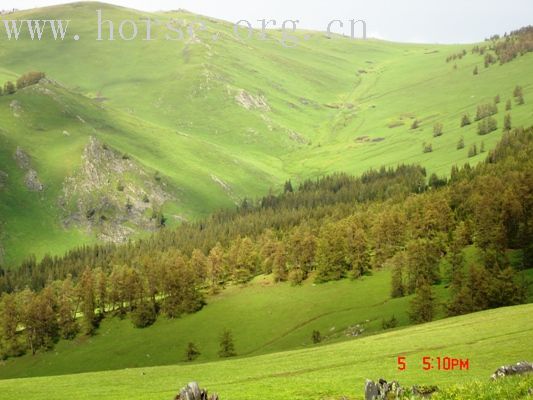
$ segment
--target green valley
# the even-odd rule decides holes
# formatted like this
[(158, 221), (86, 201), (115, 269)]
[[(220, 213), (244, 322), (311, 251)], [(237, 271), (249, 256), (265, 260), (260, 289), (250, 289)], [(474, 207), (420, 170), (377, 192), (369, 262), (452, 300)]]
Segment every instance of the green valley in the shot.
[[(533, 374), (489, 380), (496, 368), (519, 362), (533, 371), (533, 351), (529, 343), (533, 327), (533, 31), (532, 25), (470, 44), (425, 44), (354, 38), (305, 29), (290, 32), (298, 44), (286, 47), (283, 29), (249, 30), (226, 21), (182, 10), (147, 12), (99, 2), (80, 2), (32, 9), (0, 11), (0, 399), (192, 399), (177, 391), (191, 380), (221, 395), (208, 400), (270, 399), (275, 400), (405, 400), (412, 385), (437, 385), (433, 400), (529, 399), (532, 393)], [(407, 395), (364, 395), (366, 379), (399, 380)], [(38, 39), (25, 28), (50, 19), (69, 21), (67, 35), (59, 41), (49, 29)], [(424, 357), (462, 360), (459, 368), (423, 368)], [(125, 41), (134, 26), (140, 27), (137, 37)], [(21, 24), (17, 39), (10, 38), (18, 20)], [(143, 28), (151, 26), (149, 41)]]
[[(191, 365), (130, 369), (120, 371), (0, 381), (0, 388), (5, 399), (17, 399), (23, 396), (29, 399), (69, 399), (75, 396), (82, 398), (121, 399), (128, 397), (147, 399), (171, 398), (189, 380), (197, 380), (225, 398), (239, 400), (266, 396), (272, 400), (307, 399), (337, 399), (347, 395), (349, 399), (363, 399), (364, 379), (382, 376), (395, 376), (405, 384), (436, 383), (444, 389), (477, 379), (488, 386), (487, 392), (481, 392), (485, 397), (475, 397), (478, 393), (474, 390), (470, 396), (458, 397), (462, 399), (491, 398), (526, 399), (531, 376), (521, 385), (513, 381), (514, 397), (505, 397), (505, 390), (497, 383), (488, 384), (490, 375), (500, 364), (533, 356), (530, 349), (526, 349), (521, 345), (527, 341), (533, 328), (531, 319), (532, 305), (488, 311), (444, 320), (352, 341), (315, 348), (212, 363), (202, 363)], [(420, 360), (424, 356), (456, 356), (468, 358), (471, 364), (469, 371), (423, 371)], [(409, 364), (406, 371), (397, 373), (397, 359), (398, 355), (405, 355)]]

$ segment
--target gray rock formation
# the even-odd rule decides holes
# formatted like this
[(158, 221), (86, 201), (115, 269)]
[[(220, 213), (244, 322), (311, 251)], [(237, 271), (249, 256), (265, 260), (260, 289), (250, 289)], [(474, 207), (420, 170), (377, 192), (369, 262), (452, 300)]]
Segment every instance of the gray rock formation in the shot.
[(213, 394), (209, 397), (206, 389), (200, 389), (198, 383), (194, 382), (188, 383), (188, 385), (181, 389), (174, 399), (175, 400), (219, 400), (218, 394)]
[(24, 169), (29, 169), (31, 165), (31, 161), (30, 157), (21, 147), (17, 147), (14, 156), (14, 158), (19, 168)]
[(96, 234), (100, 240), (117, 243), (124, 242), (138, 231), (152, 231), (159, 228), (157, 219), (160, 209), (166, 201), (173, 199), (164, 180), (157, 173), (149, 172), (128, 155), (117, 152), (92, 136), (84, 149), (80, 169), (64, 180), (62, 194), (58, 200), (58, 204), (62, 211), (63, 222), (66, 227), (76, 226)]
[(385, 379), (380, 379), (376, 382), (367, 379), (365, 383), (365, 400), (386, 400), (401, 399), (403, 394), (403, 390), (399, 383), (396, 381), (387, 382)]
[(236, 102), (241, 106), (247, 110), (258, 109), (265, 111), (269, 111), (270, 109), (265, 97), (262, 95), (255, 96), (249, 93), (244, 90), (240, 90), (235, 97)]
[(388, 382), (384, 379), (380, 379), (376, 382), (368, 379), (365, 382), (365, 400), (398, 400), (406, 398), (412, 398), (411, 395), (417, 398), (430, 398), (432, 394), (439, 390), (436, 386), (428, 386), (414, 385), (411, 389), (404, 390), (397, 381)]
[(42, 191), (44, 190), (44, 186), (40, 181), (39, 179), (36, 171), (32, 169), (30, 169), (26, 172), (25, 176), (24, 181), (27, 188), (31, 191)]
[(522, 361), (512, 365), (502, 366), (497, 369), (491, 376), (492, 379), (502, 378), (507, 376), (527, 373), (533, 373), (533, 363), (524, 361)]
[(365, 387), (365, 400), (373, 400), (378, 398), (379, 394), (377, 385), (371, 380), (367, 379), (366, 378)]
[(31, 158), (22, 148), (18, 147), (17, 148), (13, 157), (15, 160), (19, 168), (26, 172), (24, 179), (24, 183), (28, 190), (33, 191), (39, 192), (44, 190), (44, 186), (39, 179), (38, 175), (36, 170), (32, 168), (32, 163)]
[(7, 183), (8, 178), (8, 174), (5, 172), (0, 170), (0, 191), (3, 187), (4, 188)]

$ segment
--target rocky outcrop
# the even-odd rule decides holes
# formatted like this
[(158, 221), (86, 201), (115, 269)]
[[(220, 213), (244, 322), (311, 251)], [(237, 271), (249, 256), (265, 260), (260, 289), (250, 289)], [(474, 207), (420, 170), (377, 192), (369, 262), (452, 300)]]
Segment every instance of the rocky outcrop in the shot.
[(65, 179), (61, 196), (58, 202), (63, 212), (63, 222), (66, 227), (77, 226), (96, 234), (99, 239), (117, 243), (126, 241), (134, 232), (156, 230), (164, 224), (160, 210), (164, 203), (173, 198), (166, 184), (158, 173), (148, 171), (125, 154), (117, 152), (95, 138), (91, 137), (83, 152), (81, 165), (78, 171)]
[(14, 158), (16, 162), (18, 167), (22, 169), (29, 169), (31, 165), (31, 161), (30, 157), (21, 147), (17, 147), (14, 156)]
[(381, 378), (377, 382), (367, 379), (365, 383), (365, 400), (400, 400), (406, 398), (411, 398), (414, 396), (417, 398), (430, 398), (432, 394), (439, 390), (436, 386), (425, 386), (417, 385), (413, 386), (409, 389), (405, 389), (396, 381), (387, 382), (386, 380)]
[(248, 110), (256, 109), (260, 109), (265, 111), (269, 111), (270, 109), (265, 97), (263, 95), (255, 96), (249, 93), (244, 90), (240, 90), (235, 97), (236, 102), (243, 107)]
[(10, 108), (12, 112), (14, 117), (18, 118), (22, 112), (23, 110), (21, 105), (19, 101), (15, 100), (14, 100), (10, 102)]
[(368, 379), (365, 382), (365, 400), (375, 400), (396, 399), (400, 399), (403, 394), (403, 390), (397, 381), (388, 382), (384, 379), (380, 379), (376, 382)]
[(492, 379), (497, 379), (502, 378), (508, 376), (520, 374), (531, 373), (533, 372), (533, 363), (524, 361), (522, 361), (512, 365), (502, 366), (497, 369), (491, 376)]
[(36, 171), (32, 169), (29, 169), (26, 173), (24, 178), (24, 182), (29, 191), (42, 191), (44, 190), (44, 186), (40, 181), (39, 179)]
[(219, 400), (218, 394), (212, 394), (210, 397), (206, 389), (200, 389), (198, 383), (194, 382), (188, 383), (188, 385), (181, 389), (174, 399), (175, 400)]
[(26, 188), (30, 191), (40, 192), (44, 190), (44, 186), (41, 182), (39, 178), (36, 170), (32, 168), (32, 161), (30, 156), (21, 148), (18, 146), (13, 157), (16, 162), (18, 167), (25, 172), (24, 181)]
[(8, 179), (9, 175), (5, 172), (1, 170), (0, 171), (0, 190), (4, 188), (7, 184)]

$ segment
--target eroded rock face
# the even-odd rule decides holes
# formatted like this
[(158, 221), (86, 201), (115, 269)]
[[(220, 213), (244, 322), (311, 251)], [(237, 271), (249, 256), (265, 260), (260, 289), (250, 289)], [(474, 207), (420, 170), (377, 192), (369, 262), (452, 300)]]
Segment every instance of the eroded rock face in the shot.
[(137, 231), (148, 231), (158, 229), (162, 225), (159, 211), (164, 203), (173, 198), (166, 184), (157, 174), (148, 172), (144, 168), (124, 154), (120, 154), (99, 141), (95, 137), (91, 137), (83, 152), (81, 166), (75, 174), (66, 178), (63, 185), (63, 192), (58, 202), (63, 212), (63, 222), (66, 227), (73, 226), (81, 227), (96, 234), (101, 240), (119, 243), (125, 241)]
[(25, 171), (24, 182), (25, 185), (29, 191), (39, 192), (44, 190), (44, 186), (39, 179), (37, 171), (32, 167), (32, 162), (31, 158), (21, 147), (17, 147), (17, 148), (13, 157), (16, 162), (18, 167)]

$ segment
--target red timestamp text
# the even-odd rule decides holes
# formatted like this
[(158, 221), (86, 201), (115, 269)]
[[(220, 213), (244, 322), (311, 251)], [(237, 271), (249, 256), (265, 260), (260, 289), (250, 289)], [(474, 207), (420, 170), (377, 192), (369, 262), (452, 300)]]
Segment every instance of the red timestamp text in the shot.
[[(460, 358), (444, 356), (444, 357), (439, 356), (435, 357), (431, 356), (424, 356), (420, 358), (420, 363), (417, 365), (424, 371), (430, 371), (434, 370), (441, 371), (464, 371), (469, 370), (470, 366), (469, 358)], [(399, 371), (403, 371), (407, 370), (408, 366), (407, 358), (404, 356), (397, 356), (397, 366)]]

